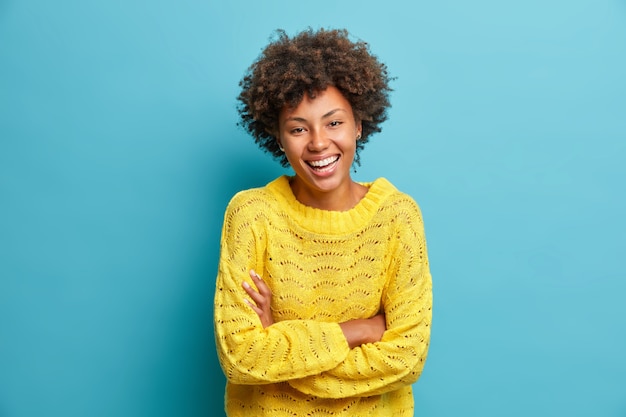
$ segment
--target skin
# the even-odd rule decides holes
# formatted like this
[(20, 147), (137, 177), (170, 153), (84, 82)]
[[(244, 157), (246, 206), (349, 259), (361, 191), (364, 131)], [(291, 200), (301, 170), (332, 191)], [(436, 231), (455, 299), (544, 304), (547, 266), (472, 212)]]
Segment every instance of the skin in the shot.
[[(361, 123), (355, 119), (351, 106), (337, 88), (330, 86), (326, 90), (319, 92), (313, 97), (306, 95), (296, 108), (284, 107), (279, 116), (279, 130), (277, 139), (295, 173), (291, 186), (296, 199), (305, 205), (325, 210), (345, 211), (354, 207), (367, 192), (367, 188), (351, 180), (350, 172), (356, 151), (356, 139), (360, 136), (362, 128)], [(330, 159), (337, 160), (322, 169), (314, 169), (310, 164)]]
[[(329, 86), (326, 90), (320, 91), (313, 97), (306, 95), (296, 108), (284, 108), (279, 115), (279, 131), (276, 136), (295, 174), (290, 184), (296, 199), (305, 205), (325, 210), (344, 211), (353, 208), (367, 193), (368, 188), (351, 180), (350, 172), (356, 149), (356, 142), (360, 136), (362, 127), (360, 121), (356, 120), (350, 104), (336, 87)], [(363, 344), (380, 341), (386, 328), (384, 313), (380, 313), (372, 318), (351, 320), (339, 324), (350, 347), (354, 348)], [(258, 274), (251, 270), (250, 275), (254, 287), (245, 281), (242, 285), (250, 300), (244, 300), (258, 315), (264, 328), (271, 326), (274, 322), (271, 310), (271, 290)]]
[[(386, 329), (385, 315), (380, 313), (371, 318), (350, 320), (339, 324), (346, 338), (348, 344), (351, 349), (367, 343), (374, 343), (380, 341)], [(249, 274), (258, 291), (258, 292), (249, 284), (245, 282), (241, 285), (252, 300), (243, 299), (258, 315), (264, 328), (271, 326), (274, 322), (271, 310), (271, 290), (258, 274), (254, 270), (250, 270)]]

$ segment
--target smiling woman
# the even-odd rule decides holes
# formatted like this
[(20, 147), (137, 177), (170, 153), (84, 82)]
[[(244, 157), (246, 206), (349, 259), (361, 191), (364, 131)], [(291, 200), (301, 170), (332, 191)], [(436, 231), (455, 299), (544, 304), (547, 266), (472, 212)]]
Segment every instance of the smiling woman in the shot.
[(296, 108), (284, 107), (279, 116), (279, 131), (277, 139), (296, 175), (292, 179), (291, 186), (296, 199), (306, 205), (320, 209), (341, 211), (348, 210), (356, 205), (368, 191), (366, 187), (351, 180), (350, 171), (354, 158), (357, 142), (360, 138), (362, 128), (360, 122), (355, 119), (350, 104), (336, 87), (330, 86), (313, 96), (307, 94)]
[(290, 38), (281, 32), (251, 67), (241, 83), (241, 124), (252, 134), (258, 144), (294, 170), (295, 176), (282, 176), (263, 187), (239, 192), (229, 203), (224, 220), (214, 313), (217, 352), (227, 380), (226, 411), (229, 416), (337, 415), (354, 416), (413, 416), (412, 383), (418, 379), (425, 364), (430, 338), (432, 287), (421, 213), (415, 201), (383, 178), (365, 184), (353, 181), (349, 171), (358, 158), (358, 152), (386, 118), (389, 88), (386, 67), (373, 56), (364, 42), (352, 42), (344, 30), (308, 30)]

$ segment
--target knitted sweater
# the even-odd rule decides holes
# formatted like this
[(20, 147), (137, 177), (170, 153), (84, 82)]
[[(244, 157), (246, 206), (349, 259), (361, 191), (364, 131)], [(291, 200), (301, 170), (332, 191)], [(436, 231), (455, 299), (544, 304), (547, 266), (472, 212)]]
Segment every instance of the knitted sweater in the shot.
[[(432, 300), (432, 289), (421, 213), (415, 202), (383, 178), (362, 185), (369, 187), (367, 194), (353, 209), (344, 212), (321, 210), (306, 206), (296, 200), (290, 188), (288, 177), (282, 176), (262, 188), (243, 191), (235, 195), (227, 207), (222, 233), (220, 258), (214, 304), (214, 322), (218, 357), (227, 379), (226, 394), (226, 411), (230, 417), (241, 416), (413, 416), (413, 400), (411, 384), (417, 380), (423, 368), (429, 344)], [(372, 317), (384, 310), (387, 328), (381, 341), (350, 349), (338, 323), (354, 319)], [(255, 312), (242, 301), (247, 296), (241, 286), (243, 280), (254, 286), (248, 274), (249, 269), (257, 271), (272, 290), (272, 310), (275, 323), (264, 329)]]

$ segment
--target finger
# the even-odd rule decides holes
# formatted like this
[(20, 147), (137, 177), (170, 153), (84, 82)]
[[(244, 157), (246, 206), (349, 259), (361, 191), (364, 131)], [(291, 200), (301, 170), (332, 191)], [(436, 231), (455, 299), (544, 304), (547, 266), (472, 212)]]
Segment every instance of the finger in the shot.
[(266, 297), (271, 297), (271, 291), (269, 287), (258, 274), (254, 270), (250, 270), (250, 275), (255, 283), (260, 294)]
[(248, 299), (244, 299), (244, 302), (254, 310), (257, 315), (262, 316), (263, 312), (263, 310), (258, 307)]
[(271, 291), (268, 285), (263, 281), (259, 279), (255, 283), (260, 294), (267, 298), (271, 297)]
[(262, 301), (262, 296), (248, 283), (243, 281), (242, 286), (248, 295), (258, 304), (259, 301)]
[(245, 303), (258, 314), (259, 314), (263, 311), (258, 307), (251, 301), (246, 298), (244, 298), (243, 301)]
[(243, 282), (242, 286), (246, 292), (259, 307), (263, 307), (266, 302), (266, 297), (260, 294), (256, 291), (247, 282)]

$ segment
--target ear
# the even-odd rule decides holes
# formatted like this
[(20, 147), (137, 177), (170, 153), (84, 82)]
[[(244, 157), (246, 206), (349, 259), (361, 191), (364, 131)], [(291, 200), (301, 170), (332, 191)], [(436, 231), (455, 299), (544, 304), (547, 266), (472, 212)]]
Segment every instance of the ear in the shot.
[(356, 122), (356, 130), (357, 136), (356, 134), (357, 140), (360, 140), (362, 135), (362, 124), (360, 120)]
[(284, 151), (284, 149), (281, 141), (279, 136), (277, 135), (276, 134), (275, 138), (277, 145), (278, 143), (279, 148), (283, 153)]
[(265, 130), (269, 135), (273, 136), (278, 145), (280, 150), (283, 151), (284, 151), (280, 137), (279, 132), (268, 128), (265, 129)]

